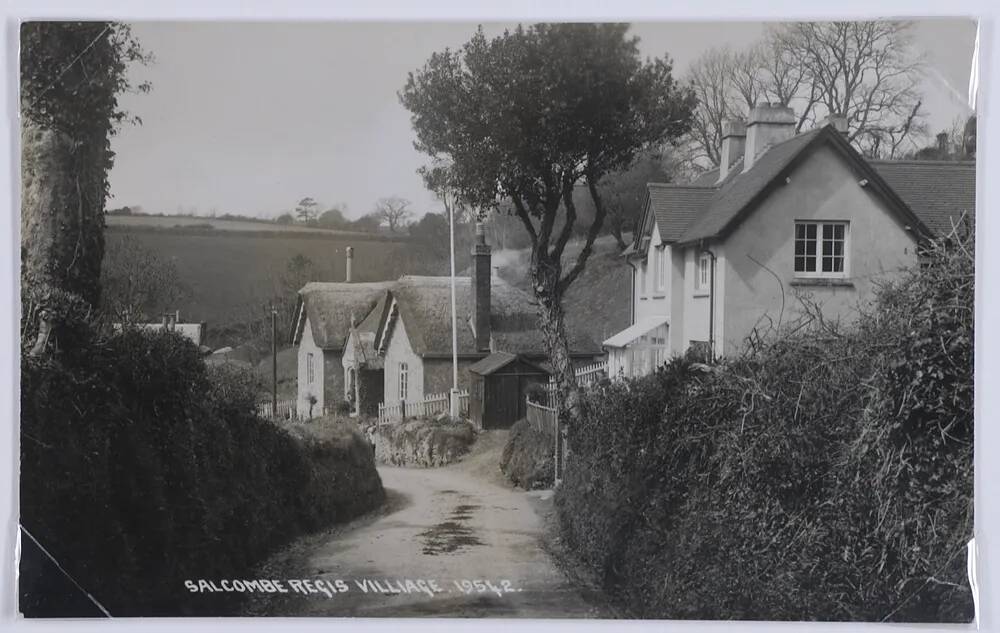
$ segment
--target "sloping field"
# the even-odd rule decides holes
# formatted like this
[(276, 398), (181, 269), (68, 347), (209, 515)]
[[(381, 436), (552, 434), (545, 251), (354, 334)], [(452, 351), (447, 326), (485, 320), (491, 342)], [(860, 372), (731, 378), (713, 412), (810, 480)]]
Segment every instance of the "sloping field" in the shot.
[(278, 224), (268, 220), (256, 221), (187, 216), (106, 215), (106, 225), (114, 229), (148, 230), (153, 229), (189, 229), (252, 232), (308, 234), (327, 236), (356, 236), (368, 239), (381, 239), (388, 236), (377, 234), (294, 225)]
[(312, 239), (275, 233), (232, 231), (215, 231), (133, 230), (109, 227), (105, 235), (109, 244), (129, 236), (164, 259), (173, 261), (183, 281), (191, 290), (189, 297), (178, 306), (185, 321), (204, 321), (208, 323), (210, 337), (213, 328), (229, 323), (266, 316), (266, 303), (273, 294), (289, 260), (300, 254), (311, 260), (319, 272), (316, 281), (343, 281), (345, 274), (346, 246), (354, 246), (353, 280), (372, 281), (395, 278), (404, 273), (399, 267), (395, 255), (409, 245), (396, 241), (373, 241), (338, 235)]

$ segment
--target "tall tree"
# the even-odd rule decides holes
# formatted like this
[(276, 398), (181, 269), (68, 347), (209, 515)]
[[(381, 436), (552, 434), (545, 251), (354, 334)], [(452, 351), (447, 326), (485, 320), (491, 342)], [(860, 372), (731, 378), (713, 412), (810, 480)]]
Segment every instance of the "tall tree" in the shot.
[(295, 215), (300, 222), (307, 224), (316, 219), (317, 214), (318, 204), (312, 197), (305, 197), (298, 202), (295, 209)]
[(764, 101), (793, 107), (797, 116), (796, 132), (832, 113), (847, 117), (849, 140), (868, 156), (896, 156), (908, 147), (914, 147), (925, 131), (918, 88), (922, 70), (922, 58), (912, 50), (910, 34), (912, 22), (883, 20), (856, 22), (808, 22), (786, 23), (769, 28), (762, 41), (741, 52), (725, 48), (710, 49), (692, 64), (688, 78), (699, 99), (688, 141), (689, 158), (704, 165), (718, 166), (722, 124), (728, 118), (744, 118), (756, 103)]
[[(637, 38), (627, 36), (628, 24), (538, 24), (514, 29), (489, 40), (481, 29), (459, 50), (434, 53), (419, 72), (411, 73), (399, 97), (411, 114), (417, 149), (449, 165), (450, 179), (464, 201), (475, 209), (496, 210), (508, 198), (531, 241), (530, 275), (542, 332), (558, 385), (560, 416), (567, 421), (575, 416), (578, 397), (565, 328), (562, 301), (565, 292), (584, 269), (607, 212), (598, 188), (607, 173), (627, 167), (639, 150), (686, 132), (695, 96), (675, 83), (669, 59), (641, 60)], [(564, 270), (563, 252), (575, 228), (577, 213), (572, 194), (577, 183), (584, 182), (596, 208), (579, 255)]]
[(20, 89), (22, 160), (21, 255), (23, 288), (33, 305), (25, 314), (37, 315), (37, 322), (25, 327), (37, 335), (32, 354), (42, 354), (51, 333), (57, 332), (60, 318), (57, 296), (73, 295), (95, 309), (99, 304), (105, 203), (108, 195), (108, 172), (114, 162), (109, 140), (122, 122), (141, 122), (118, 107), (118, 95), (127, 90), (149, 91), (149, 83), (131, 85), (126, 72), (130, 63), (149, 61), (126, 24), (99, 22), (25, 22), (21, 28)]
[(408, 219), (413, 215), (409, 208), (411, 204), (409, 200), (396, 196), (380, 198), (376, 204), (374, 213), (384, 223), (389, 227), (390, 231), (395, 232), (400, 228), (405, 225)]
[(628, 168), (608, 175), (601, 183), (599, 190), (607, 209), (607, 222), (609, 231), (614, 237), (619, 248), (623, 250), (628, 246), (623, 238), (624, 233), (634, 231), (642, 211), (647, 189), (646, 185), (650, 182), (670, 182), (673, 178), (674, 167), (669, 164), (666, 156), (660, 150), (641, 152)]
[(918, 90), (924, 60), (912, 50), (911, 39), (912, 22), (883, 20), (846, 22), (801, 22), (784, 24), (771, 30), (770, 36), (775, 46), (798, 64), (809, 91), (795, 97), (803, 116), (811, 115), (814, 119), (831, 113), (846, 116), (848, 125), (848, 138), (864, 153), (871, 156), (894, 156), (924, 130), (921, 114), (921, 97)]

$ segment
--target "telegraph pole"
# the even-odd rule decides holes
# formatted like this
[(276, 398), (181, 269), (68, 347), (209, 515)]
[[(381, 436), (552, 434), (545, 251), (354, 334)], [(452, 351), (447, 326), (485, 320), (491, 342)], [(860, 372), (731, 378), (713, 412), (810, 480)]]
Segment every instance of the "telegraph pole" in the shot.
[(277, 309), (272, 305), (271, 315), (272, 337), (272, 405), (271, 409), (272, 419), (277, 420), (277, 328)]

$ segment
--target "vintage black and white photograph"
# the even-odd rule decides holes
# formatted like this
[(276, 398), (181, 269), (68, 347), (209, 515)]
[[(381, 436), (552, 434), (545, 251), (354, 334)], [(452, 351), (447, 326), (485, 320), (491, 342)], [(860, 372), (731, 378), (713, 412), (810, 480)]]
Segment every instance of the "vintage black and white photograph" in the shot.
[(384, 618), (551, 618), (960, 623), (974, 620), (973, 393), (977, 114), (977, 22), (970, 18), (886, 19), (854, 21), (548, 22), (409, 21), (23, 21), (19, 26), (20, 378), (18, 611), (27, 619), (174, 616), (298, 616)]

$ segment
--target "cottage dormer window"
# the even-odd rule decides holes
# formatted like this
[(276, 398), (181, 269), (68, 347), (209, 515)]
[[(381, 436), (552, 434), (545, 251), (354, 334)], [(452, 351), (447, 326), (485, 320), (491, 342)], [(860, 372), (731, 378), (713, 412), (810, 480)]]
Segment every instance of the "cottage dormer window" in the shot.
[(795, 237), (794, 270), (796, 277), (845, 277), (847, 268), (847, 251), (846, 246), (848, 230), (848, 222), (795, 222)]

